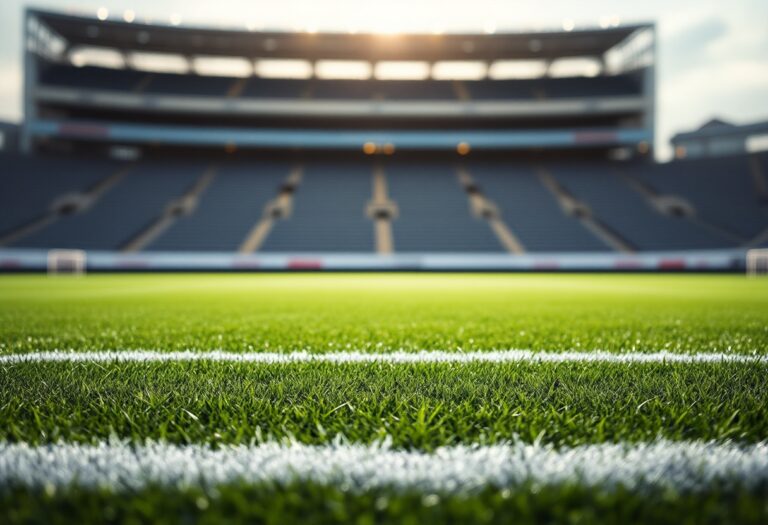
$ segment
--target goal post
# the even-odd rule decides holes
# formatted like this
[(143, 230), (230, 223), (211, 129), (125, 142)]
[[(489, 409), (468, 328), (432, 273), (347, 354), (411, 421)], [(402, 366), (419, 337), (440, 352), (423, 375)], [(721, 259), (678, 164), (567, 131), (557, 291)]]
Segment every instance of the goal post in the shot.
[(747, 275), (751, 277), (762, 276), (768, 275), (768, 249), (751, 249), (747, 251), (746, 262)]
[(58, 249), (49, 251), (47, 257), (47, 269), (49, 275), (83, 275), (86, 271), (86, 253), (82, 250), (62, 250)]

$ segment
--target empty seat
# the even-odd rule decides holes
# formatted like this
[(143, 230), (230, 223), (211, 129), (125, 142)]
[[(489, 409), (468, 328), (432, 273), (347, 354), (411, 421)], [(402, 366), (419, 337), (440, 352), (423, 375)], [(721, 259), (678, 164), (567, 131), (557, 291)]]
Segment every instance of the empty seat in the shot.
[(758, 192), (754, 180), (751, 175), (748, 156), (729, 157), (694, 160), (682, 160), (654, 166), (650, 168), (638, 166), (632, 169), (631, 173), (662, 192), (680, 195), (689, 200), (702, 218), (732, 231), (746, 238), (752, 238), (768, 226), (768, 207)]
[(472, 215), (467, 195), (457, 180), (454, 167), (447, 163), (415, 163), (393, 163), (387, 166), (386, 173), (390, 197), (399, 207), (399, 215), (393, 223), (394, 244), (396, 252), (502, 252), (503, 248), (485, 220)]
[(308, 87), (307, 80), (291, 79), (249, 78), (240, 95), (241, 98), (279, 98), (290, 99), (301, 98)]
[(366, 215), (366, 206), (371, 197), (371, 166), (364, 163), (347, 163), (317, 162), (306, 166), (303, 179), (294, 196), (293, 211), (291, 216), (276, 223), (261, 250), (265, 252), (372, 252), (374, 248), (373, 225)]
[(537, 177), (532, 168), (525, 165), (505, 163), (474, 163), (469, 166), (471, 172), (482, 191), (496, 203), (506, 224), (519, 239), (527, 251), (536, 252), (553, 252), (558, 251), (581, 252), (606, 251), (611, 249), (584, 227), (579, 221), (565, 214), (556, 199)]
[(464, 81), (473, 99), (484, 100), (522, 100), (538, 98), (544, 99), (604, 97), (615, 96), (635, 96), (641, 93), (640, 75), (631, 73), (621, 75), (589, 77), (490, 80)]
[(24, 156), (14, 154), (2, 153), (0, 160), (0, 236), (48, 212), (53, 201), (62, 194), (84, 191), (100, 180), (110, 175), (119, 168), (119, 164), (112, 161), (71, 157)]
[(80, 68), (64, 65), (48, 64), (40, 72), (40, 83), (45, 86), (106, 90), (113, 91), (131, 91), (148, 73), (124, 69), (115, 69), (90, 66)]
[(319, 99), (354, 100), (397, 100), (401, 101), (414, 100), (455, 100), (455, 95), (451, 81), (444, 81), (424, 80), (420, 81), (406, 80), (313, 80), (311, 84), (311, 92), (312, 98)]
[(279, 185), (289, 172), (291, 164), (286, 163), (246, 162), (238, 162), (220, 167), (213, 182), (200, 197), (197, 207), (191, 215), (181, 217), (162, 235), (146, 248), (147, 250), (190, 251), (236, 251), (253, 227), (262, 217), (265, 205), (276, 196)]
[(224, 97), (233, 84), (238, 79), (225, 77), (204, 76), (177, 74), (153, 74), (149, 83), (143, 92), (150, 94), (157, 94), (201, 96)]
[(40, 248), (66, 248), (116, 250), (158, 217), (170, 200), (181, 195), (203, 171), (204, 165), (177, 161), (147, 163), (136, 167), (118, 184), (95, 203), (93, 207), (84, 213), (68, 216), (30, 236), (20, 240), (17, 246)]
[(734, 246), (732, 241), (721, 237), (682, 217), (672, 217), (663, 215), (656, 211), (643, 195), (633, 190), (624, 180), (619, 178), (613, 167), (604, 163), (575, 163), (550, 165), (550, 171), (574, 196), (590, 207), (595, 216), (601, 220), (639, 250), (709, 249)]

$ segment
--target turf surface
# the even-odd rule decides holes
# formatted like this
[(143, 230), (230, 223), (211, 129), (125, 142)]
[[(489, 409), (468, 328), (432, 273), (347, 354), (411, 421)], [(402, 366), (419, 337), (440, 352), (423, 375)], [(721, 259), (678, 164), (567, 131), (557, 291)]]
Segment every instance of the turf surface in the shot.
[[(607, 441), (709, 440), (755, 443), (768, 439), (768, 366), (760, 363), (664, 364), (552, 363), (365, 365), (302, 364), (266, 365), (198, 362), (192, 363), (32, 363), (0, 365), (0, 440), (38, 444), (62, 441), (96, 442), (115, 436), (139, 443), (149, 437), (179, 443), (242, 443), (290, 436), (302, 442), (321, 444), (340, 434), (352, 441), (369, 442), (389, 436), (397, 447), (424, 450), (447, 444), (492, 443), (513, 439), (569, 446)], [(517, 348), (552, 351), (579, 350), (768, 353), (768, 281), (732, 276), (690, 275), (321, 275), (99, 275), (82, 278), (0, 276), (0, 353), (150, 349), (154, 350), (305, 351), (483, 350)], [(102, 491), (39, 492), (0, 487), (0, 521), (152, 521), (254, 519), (275, 523), (468, 521), (475, 522), (634, 522), (768, 522), (768, 487), (751, 493), (720, 486), (702, 495), (607, 493), (575, 487), (531, 487), (530, 491), (506, 494), (491, 491), (468, 498), (448, 498), (437, 505), (423, 494), (348, 494), (338, 487), (229, 487), (214, 491), (152, 491), (118, 495)]]
[(293, 437), (302, 442), (320, 444), (340, 434), (353, 441), (369, 442), (390, 436), (397, 446), (429, 449), (442, 445), (462, 443), (494, 443), (515, 438), (567, 445), (624, 440), (651, 440), (659, 436), (675, 439), (732, 439), (753, 443), (768, 436), (768, 364), (654, 364), (632, 365), (598, 364), (343, 365), (321, 364), (267, 365), (204, 363), (99, 364), (33, 363), (6, 367), (6, 381), (0, 392), (0, 439), (43, 443), (60, 440), (87, 442), (116, 436), (140, 442), (147, 437), (175, 442), (246, 443), (254, 439)]
[(543, 350), (599, 349), (616, 351), (643, 350), (768, 352), (768, 282), (736, 276), (686, 275), (391, 275), (272, 275), (93, 275), (83, 279), (12, 276), (0, 277), (0, 352), (16, 352), (61, 349), (88, 350), (134, 349), (260, 351), (403, 350), (478, 350), (516, 348)]

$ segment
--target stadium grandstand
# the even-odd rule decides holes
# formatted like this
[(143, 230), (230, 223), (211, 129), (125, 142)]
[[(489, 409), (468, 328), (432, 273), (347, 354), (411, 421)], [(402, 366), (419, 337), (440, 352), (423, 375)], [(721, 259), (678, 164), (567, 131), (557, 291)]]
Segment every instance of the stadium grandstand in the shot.
[(46, 269), (50, 250), (85, 250), (88, 269), (632, 269), (742, 269), (748, 248), (768, 245), (768, 154), (754, 153), (654, 162), (656, 26), (645, 24), (551, 32), (396, 35), (243, 31), (131, 23), (30, 9), (25, 20), (24, 124), (2, 153), (0, 263), (6, 269)]

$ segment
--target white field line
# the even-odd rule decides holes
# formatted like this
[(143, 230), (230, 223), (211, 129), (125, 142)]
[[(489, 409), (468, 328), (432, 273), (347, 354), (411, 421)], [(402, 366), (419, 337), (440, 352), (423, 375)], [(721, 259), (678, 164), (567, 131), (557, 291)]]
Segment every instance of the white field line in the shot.
[(768, 363), (768, 356), (716, 352), (708, 353), (675, 353), (666, 351), (647, 353), (638, 352), (616, 353), (603, 351), (583, 352), (538, 352), (527, 350), (504, 350), (459, 352), (435, 351), (376, 353), (353, 351), (322, 353), (299, 352), (285, 353), (263, 352), (235, 353), (218, 350), (201, 352), (193, 351), (176, 351), (168, 352), (145, 350), (127, 350), (122, 351), (73, 352), (69, 351), (50, 351), (0, 355), (0, 364), (11, 364), (35, 362), (99, 362), (136, 362), (141, 363), (164, 362), (201, 361), (270, 364), (297, 363), (389, 363), (393, 364), (428, 363), (472, 363), (476, 362), (503, 363), (512, 362), (549, 363), (583, 362), (632, 364), (637, 363)]
[(102, 488), (119, 492), (137, 490), (150, 486), (173, 488), (200, 487), (206, 489), (229, 483), (284, 485), (294, 482), (309, 482), (359, 492), (378, 490), (414, 491), (425, 494), (471, 494), (485, 488), (523, 490), (530, 482), (542, 486), (555, 486), (568, 483), (609, 491), (620, 486), (633, 491), (664, 489), (686, 492), (701, 492), (715, 487), (752, 489), (765, 487), (768, 482), (768, 447), (767, 443), (739, 446), (732, 443), (696, 442), (674, 442), (662, 440), (649, 443), (585, 445), (573, 448), (556, 449), (546, 445), (517, 443), (493, 446), (458, 446), (441, 448), (432, 453), (394, 450), (386, 446), (336, 443), (320, 446), (273, 442), (252, 446), (225, 446), (214, 450), (204, 445), (178, 446), (153, 442), (133, 446), (125, 442), (114, 441), (93, 445), (59, 444), (36, 447), (25, 444), (0, 443), (0, 487), (20, 487), (33, 489)]

